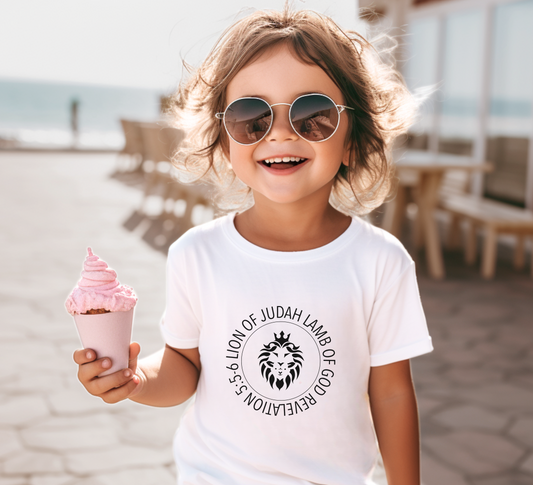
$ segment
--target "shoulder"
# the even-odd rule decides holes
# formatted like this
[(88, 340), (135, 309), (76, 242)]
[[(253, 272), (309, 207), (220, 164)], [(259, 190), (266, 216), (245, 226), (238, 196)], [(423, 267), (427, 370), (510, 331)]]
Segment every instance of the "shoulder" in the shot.
[(168, 253), (168, 257), (170, 261), (184, 257), (186, 258), (204, 250), (211, 246), (215, 246), (220, 243), (224, 235), (224, 225), (228, 224), (229, 219), (231, 216), (227, 215), (199, 225), (192, 228), (187, 231), (174, 242), (170, 247)]
[(375, 226), (364, 220), (356, 217), (353, 222), (358, 226), (358, 241), (365, 249), (368, 252), (374, 256), (380, 258), (403, 260), (413, 262), (411, 257), (401, 242), (394, 236), (385, 230)]
[(395, 279), (405, 272), (408, 268), (412, 267), (414, 263), (412, 258), (403, 245), (397, 238), (388, 232), (367, 222), (360, 218), (353, 218), (358, 227), (358, 232), (355, 241), (354, 250), (360, 251), (365, 263), (382, 283)]

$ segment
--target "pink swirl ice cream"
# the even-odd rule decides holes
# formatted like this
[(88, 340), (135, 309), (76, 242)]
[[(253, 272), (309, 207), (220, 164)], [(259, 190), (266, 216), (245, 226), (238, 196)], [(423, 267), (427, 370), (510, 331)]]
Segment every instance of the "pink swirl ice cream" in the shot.
[(137, 302), (137, 298), (134, 291), (131, 287), (119, 283), (116, 272), (97, 256), (93, 254), (91, 248), (88, 248), (88, 255), (85, 260), (84, 265), (84, 269), (81, 274), (82, 277), (67, 299), (65, 305), (68, 312), (73, 315), (87, 313), (93, 310), (99, 310), (95, 313), (114, 312), (123, 312), (131, 310)]

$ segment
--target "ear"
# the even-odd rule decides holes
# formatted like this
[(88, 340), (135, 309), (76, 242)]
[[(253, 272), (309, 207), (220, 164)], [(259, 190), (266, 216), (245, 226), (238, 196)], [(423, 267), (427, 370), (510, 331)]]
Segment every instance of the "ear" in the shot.
[(349, 167), (350, 163), (351, 145), (351, 143), (350, 143), (346, 146), (345, 147), (344, 152), (342, 160), (342, 164), (348, 167)]

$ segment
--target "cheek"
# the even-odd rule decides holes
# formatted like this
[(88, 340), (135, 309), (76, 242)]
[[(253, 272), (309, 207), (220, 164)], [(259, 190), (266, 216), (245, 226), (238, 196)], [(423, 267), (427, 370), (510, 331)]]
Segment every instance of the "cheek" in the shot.
[(230, 140), (229, 149), (229, 154), (228, 158), (231, 166), (237, 175), (246, 173), (252, 166), (253, 160), (254, 147), (250, 147), (239, 145), (231, 141)]

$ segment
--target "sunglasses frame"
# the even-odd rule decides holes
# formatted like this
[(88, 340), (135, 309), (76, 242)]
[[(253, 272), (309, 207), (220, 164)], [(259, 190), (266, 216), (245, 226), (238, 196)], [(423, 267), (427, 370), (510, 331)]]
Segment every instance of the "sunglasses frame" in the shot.
[[(329, 140), (336, 132), (340, 124), (340, 115), (345, 109), (354, 110), (354, 108), (348, 106), (336, 104), (333, 99), (326, 95), (321, 93), (308, 93), (310, 94), (305, 94), (298, 97), (291, 103), (280, 103), (270, 104), (262, 98), (256, 97), (245, 97), (239, 98), (231, 102), (226, 108), (224, 112), (215, 113), (216, 118), (223, 121), (224, 127), (229, 137), (236, 143), (243, 146), (250, 146), (258, 143), (266, 137), (272, 128), (274, 121), (274, 114), (272, 107), (282, 105), (289, 106), (289, 121), (294, 132), (301, 138), (311, 143), (319, 143)], [(317, 140), (315, 141), (304, 138), (295, 128), (292, 122), (291, 113), (294, 103), (301, 99), (310, 96), (318, 96), (326, 98), (331, 101), (331, 102), (338, 112), (338, 118), (336, 127), (330, 136), (322, 140)], [(227, 128), (226, 123), (226, 113), (231, 105), (238, 101), (244, 100), (246, 99), (250, 99), (263, 101), (269, 108), (271, 113), (271, 122), (269, 128), (260, 139), (252, 143), (245, 144), (234, 139)]]

